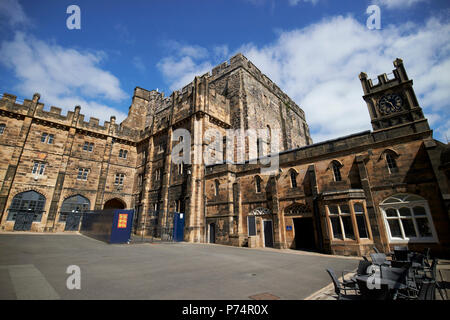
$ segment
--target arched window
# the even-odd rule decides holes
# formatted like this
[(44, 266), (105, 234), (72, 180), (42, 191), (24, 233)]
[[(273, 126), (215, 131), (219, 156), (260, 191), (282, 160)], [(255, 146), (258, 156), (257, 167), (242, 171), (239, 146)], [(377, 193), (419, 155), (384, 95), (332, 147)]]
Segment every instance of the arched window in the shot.
[(398, 171), (398, 168), (395, 157), (392, 153), (388, 152), (386, 152), (385, 155), (385, 157), (388, 169), (390, 174), (395, 173), (399, 172)]
[(406, 194), (399, 194), (390, 197), (383, 201), (380, 206), (388, 233), (389, 239), (394, 242), (396, 241), (421, 242), (428, 241), (436, 242), (437, 238), (427, 201), (423, 198), (416, 195)]
[(66, 221), (67, 216), (72, 213), (81, 213), (90, 210), (90, 201), (86, 198), (83, 196), (79, 195), (75, 195), (65, 199), (61, 207), (59, 221)]
[(331, 165), (333, 172), (334, 180), (337, 181), (335, 182), (342, 181), (342, 178), (340, 168), (343, 166), (337, 161), (333, 161)]
[(255, 183), (256, 193), (261, 193), (262, 188), (261, 187), (261, 181), (262, 179), (258, 176), (256, 176), (255, 179)]
[(7, 220), (11, 221), (15, 221), (17, 213), (34, 214), (33, 221), (41, 221), (42, 215), (44, 211), (45, 202), (46, 200), (44, 196), (34, 191), (28, 191), (17, 194), (13, 199), (10, 207), (8, 216)]
[(6, 127), (6, 125), (2, 123), (0, 125), (0, 135), (3, 134)]
[(219, 180), (216, 179), (214, 182), (215, 192), (215, 196), (219, 195), (219, 188), (220, 184)]
[(291, 188), (297, 188), (297, 172), (295, 170), (291, 169), (290, 172)]

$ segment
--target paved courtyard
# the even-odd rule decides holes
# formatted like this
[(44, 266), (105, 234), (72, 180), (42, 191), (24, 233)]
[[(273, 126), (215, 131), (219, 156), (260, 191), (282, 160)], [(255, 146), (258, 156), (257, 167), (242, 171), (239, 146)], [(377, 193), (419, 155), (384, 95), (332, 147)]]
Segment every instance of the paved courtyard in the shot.
[[(333, 268), (339, 275), (342, 270), (355, 270), (358, 259), (284, 250), (240, 248), (216, 245), (181, 243), (169, 243), (122, 245), (111, 245), (77, 234), (14, 234), (0, 234), (0, 299), (211, 299), (245, 299), (262, 294), (267, 298), (294, 299), (304, 299), (329, 284), (331, 280), (325, 271), (327, 267)], [(65, 282), (69, 276), (66, 272), (68, 265), (78, 265), (81, 270), (81, 290), (68, 290)]]

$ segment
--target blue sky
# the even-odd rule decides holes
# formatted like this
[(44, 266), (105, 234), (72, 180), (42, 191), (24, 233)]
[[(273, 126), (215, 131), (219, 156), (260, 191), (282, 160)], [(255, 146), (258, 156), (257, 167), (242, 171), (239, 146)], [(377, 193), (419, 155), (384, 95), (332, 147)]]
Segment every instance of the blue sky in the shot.
[[(12, 93), (22, 98), (30, 98), (34, 92), (39, 92), (47, 108), (56, 105), (66, 111), (79, 104), (84, 114), (106, 120), (114, 113), (120, 121), (126, 117), (134, 88), (159, 89), (168, 95), (192, 81), (195, 75), (201, 75), (238, 52), (242, 52), (274, 81), (304, 109), (315, 142), (370, 129), (370, 121), (366, 107), (361, 97), (363, 93), (358, 78), (360, 72), (365, 70), (371, 78), (393, 69), (392, 61), (399, 57), (403, 59), (410, 77), (414, 79), (416, 93), (437, 139), (445, 142), (450, 135), (450, 4), (448, 0), (241, 0), (168, 0), (162, 1), (86, 0), (82, 1), (26, 0), (0, 0), (0, 91)], [(66, 26), (67, 6), (77, 4), (81, 10), (81, 30), (69, 30)], [(381, 8), (381, 30), (368, 30), (366, 9), (373, 3)]]

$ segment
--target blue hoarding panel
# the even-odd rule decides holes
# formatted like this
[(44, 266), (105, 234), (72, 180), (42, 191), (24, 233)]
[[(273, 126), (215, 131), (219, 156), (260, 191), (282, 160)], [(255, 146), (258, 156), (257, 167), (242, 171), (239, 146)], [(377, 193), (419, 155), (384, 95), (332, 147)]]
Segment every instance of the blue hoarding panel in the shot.
[(115, 210), (114, 215), (110, 240), (110, 243), (126, 243), (130, 240), (131, 234), (131, 230), (134, 210)]
[(133, 219), (134, 210), (109, 209), (111, 210), (100, 210), (87, 212), (83, 213), (82, 223), (80, 230), (81, 233), (92, 238), (110, 243), (127, 243), (131, 236), (132, 219)]

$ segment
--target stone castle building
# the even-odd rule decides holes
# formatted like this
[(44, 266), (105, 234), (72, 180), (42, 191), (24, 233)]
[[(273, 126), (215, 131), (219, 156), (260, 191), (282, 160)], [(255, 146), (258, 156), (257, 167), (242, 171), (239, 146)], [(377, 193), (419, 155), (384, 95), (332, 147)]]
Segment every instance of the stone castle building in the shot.
[[(167, 224), (173, 212), (185, 213), (184, 240), (194, 242), (208, 242), (238, 246), (307, 249), (336, 254), (359, 255), (368, 253), (374, 246), (383, 251), (391, 250), (394, 245), (407, 245), (418, 250), (429, 247), (436, 253), (449, 255), (450, 147), (434, 139), (401, 60), (396, 60), (392, 78), (381, 74), (375, 84), (363, 73), (359, 74), (374, 130), (313, 144), (303, 110), (242, 55), (239, 54), (167, 97), (159, 91), (136, 88), (127, 118), (119, 125), (113, 116), (101, 126), (95, 117), (86, 122), (78, 106), (64, 116), (56, 106), (45, 111), (38, 94), (20, 104), (15, 96), (5, 93), (0, 101), (0, 200), (1, 230), (25, 230), (48, 232), (77, 230), (79, 223), (78, 212), (112, 208), (136, 209), (135, 232), (154, 234), (154, 229)], [(267, 129), (269, 138), (257, 142), (271, 146), (270, 130), (279, 130), (279, 169), (270, 175), (260, 174), (262, 164), (253, 162), (248, 150), (254, 147), (249, 141), (233, 150), (234, 160), (240, 151), (245, 152), (246, 162), (225, 161), (212, 165), (197, 163), (179, 165), (172, 162), (172, 149), (178, 144), (172, 137), (177, 129), (187, 129), (191, 134), (190, 149), (205, 151), (206, 145), (202, 136), (208, 129), (216, 129), (224, 135), (227, 129)], [(228, 146), (224, 144), (223, 157)]]

